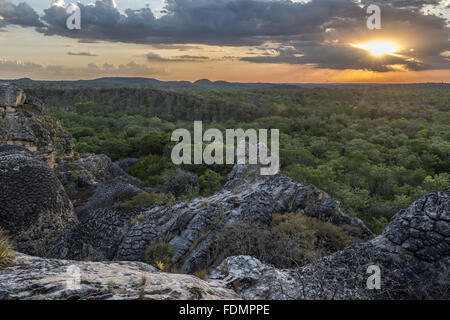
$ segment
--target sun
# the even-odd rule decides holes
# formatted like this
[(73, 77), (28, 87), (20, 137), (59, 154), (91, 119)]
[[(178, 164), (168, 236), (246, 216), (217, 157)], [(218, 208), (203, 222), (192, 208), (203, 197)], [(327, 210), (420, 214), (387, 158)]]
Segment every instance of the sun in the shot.
[(362, 49), (369, 51), (372, 55), (376, 57), (380, 57), (386, 55), (394, 55), (397, 51), (399, 49), (397, 45), (391, 42), (377, 41), (379, 42), (371, 42), (357, 45), (353, 44), (351, 45), (354, 47)]

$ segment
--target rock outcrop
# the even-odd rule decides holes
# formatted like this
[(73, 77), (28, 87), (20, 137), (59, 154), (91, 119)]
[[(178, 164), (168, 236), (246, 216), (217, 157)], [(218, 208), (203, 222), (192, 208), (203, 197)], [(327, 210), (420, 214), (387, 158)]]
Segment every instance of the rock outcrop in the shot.
[(195, 188), (199, 186), (199, 181), (198, 176), (194, 174), (189, 172), (179, 171), (178, 173), (170, 178), (164, 183), (163, 188), (164, 192), (171, 193), (177, 198), (190, 189)]
[(75, 207), (84, 205), (88, 199), (92, 196), (96, 188), (100, 183), (113, 180), (122, 181), (126, 183), (139, 186), (143, 183), (138, 179), (133, 177), (123, 170), (117, 163), (113, 163), (111, 159), (105, 155), (82, 154), (79, 159), (75, 160), (65, 161), (58, 165), (55, 169), (56, 174), (64, 186)]
[(118, 262), (114, 263), (108, 262), (80, 262), (37, 258), (17, 253), (14, 266), (0, 270), (0, 300), (131, 300), (148, 299), (165, 300), (169, 299), (174, 300), (200, 300), (239, 299), (238, 295), (233, 290), (221, 288), (215, 281), (207, 282), (190, 275), (162, 273), (147, 264), (135, 262)]
[(0, 227), (7, 231), (19, 251), (38, 256), (43, 256), (58, 237), (74, 224), (76, 220), (71, 203), (61, 184), (51, 169), (42, 161), (34, 157), (32, 153), (23, 147), (6, 145), (0, 145)]
[(58, 161), (72, 157), (74, 146), (70, 136), (63, 129), (59, 123), (51, 118), (45, 111), (42, 102), (36, 98), (26, 96), (24, 92), (16, 86), (4, 83), (0, 83), (0, 144), (6, 144), (23, 146), (45, 161), (50, 167), (54, 167)]
[[(359, 239), (368, 239), (372, 234), (359, 219), (351, 218), (345, 215), (340, 211), (338, 202), (322, 191), (312, 186), (304, 186), (280, 175), (272, 177), (251, 176), (253, 168), (237, 164), (231, 173), (225, 189), (207, 198), (199, 198), (186, 202), (181, 202), (171, 205), (157, 205), (144, 209), (140, 209), (139, 219), (135, 224), (127, 223), (120, 218), (120, 231), (113, 243), (118, 244), (114, 257), (105, 252), (103, 256), (126, 261), (143, 261), (144, 253), (148, 246), (157, 242), (167, 242), (173, 247), (175, 252), (172, 261), (182, 272), (191, 272), (219, 264), (223, 257), (213, 254), (218, 240), (229, 226), (238, 225), (244, 222), (261, 224), (267, 226), (271, 223), (273, 215), (277, 213), (292, 213), (303, 214), (336, 224)], [(93, 237), (93, 234), (85, 234), (90, 230), (102, 230), (105, 224), (110, 224), (112, 211), (110, 209), (107, 219), (102, 219), (97, 211), (94, 219), (82, 220), (77, 228), (85, 236), (76, 238), (87, 239), (83, 246), (91, 248), (92, 244), (88, 239)], [(52, 258), (70, 257), (71, 259), (82, 260), (89, 258), (79, 250), (69, 255), (61, 253), (70, 252), (71, 243), (75, 243), (69, 234), (64, 239), (58, 242), (58, 249), (52, 250)], [(121, 211), (114, 209), (118, 216), (123, 216)], [(136, 212), (131, 212), (130, 219), (135, 217)]]
[(70, 259), (87, 259), (91, 261), (102, 261), (113, 260), (116, 255), (119, 245), (130, 228), (132, 219), (139, 215), (141, 211), (139, 208), (122, 208), (118, 206), (124, 202), (143, 192), (142, 190), (134, 186), (121, 181), (108, 181), (98, 184), (94, 194), (86, 205), (77, 208), (76, 212), (79, 219), (79, 223), (55, 242), (51, 250), (48, 252), (47, 257), (51, 258)]
[[(226, 285), (236, 287), (244, 299), (450, 299), (450, 189), (429, 195), (413, 203), (411, 207), (396, 214), (382, 235), (366, 243), (359, 243), (344, 250), (294, 270), (280, 270), (262, 263), (256, 259), (248, 256), (229, 257), (213, 271), (209, 278), (222, 281)], [(368, 278), (373, 271), (368, 270), (369, 266), (376, 266), (380, 269), (381, 285), (380, 289), (368, 290), (367, 285)]]
[[(450, 281), (449, 276), (450, 259), (448, 227), (450, 223), (450, 189), (427, 196), (417, 201), (409, 209), (400, 211), (393, 219), (381, 236), (364, 243), (359, 243), (309, 264), (293, 269), (280, 270), (249, 256), (237, 256), (229, 257), (213, 270), (205, 281), (189, 275), (163, 273), (146, 264), (138, 262), (84, 262), (37, 258), (17, 253), (15, 263), (11, 266), (0, 270), (0, 299), (80, 299), (84, 300), (133, 299), (281, 299), (297, 300), (302, 299), (450, 299)], [(379, 289), (369, 289), (366, 283), (371, 283), (372, 265), (380, 269), (381, 284)], [(73, 287), (77, 275), (79, 270), (79, 288)]]
[(115, 164), (121, 168), (124, 171), (128, 173), (129, 169), (140, 160), (137, 158), (124, 158), (114, 162), (114, 164)]

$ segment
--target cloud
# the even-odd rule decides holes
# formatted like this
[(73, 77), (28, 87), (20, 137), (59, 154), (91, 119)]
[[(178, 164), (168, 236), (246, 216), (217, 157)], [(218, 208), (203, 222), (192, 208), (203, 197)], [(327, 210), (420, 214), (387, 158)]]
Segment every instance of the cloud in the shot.
[[(391, 5), (392, 7), (401, 8), (421, 8), (427, 5), (439, 5), (441, 1), (442, 0), (387, 0), (383, 1), (384, 6), (385, 5)], [(374, 3), (372, 0), (363, 0), (362, 3), (366, 5)]]
[(165, 50), (171, 50), (186, 51), (190, 50), (201, 49), (201, 47), (199, 46), (190, 45), (182, 44), (168, 44), (160, 43), (162, 44), (155, 43), (157, 44), (151, 44), (152, 48), (156, 49)]
[(83, 52), (73, 52), (69, 51), (67, 54), (67, 55), (80, 56), (87, 56), (91, 57), (98, 56), (91, 51)]
[(196, 43), (218, 45), (251, 45), (263, 43), (269, 38), (307, 35), (316, 32), (321, 32), (321, 25), (334, 16), (349, 16), (361, 13), (361, 8), (351, 0), (316, 0), (306, 3), (301, 3), (289, 1), (241, 0), (166, 0), (165, 15), (156, 19), (149, 7), (136, 10), (128, 9), (123, 14), (108, 1), (102, 0), (86, 6), (79, 3), (82, 19), (82, 29), (74, 32), (66, 28), (66, 22), (68, 15), (62, 6), (52, 6), (45, 10), (42, 18), (48, 25), (38, 30), (47, 35), (60, 35), (77, 38), (149, 44), (181, 44)]
[[(435, 1), (415, 1), (404, 3), (400, 1), (390, 1), (396, 3), (395, 7), (387, 5), (381, 6), (382, 20), (382, 30), (372, 31), (360, 26), (365, 25), (365, 20), (357, 17), (339, 17), (331, 19), (323, 25), (324, 32), (311, 35), (306, 41), (287, 41), (277, 48), (273, 48), (275, 53), (256, 56), (252, 55), (242, 58), (242, 60), (257, 63), (311, 64), (319, 68), (342, 69), (361, 69), (382, 72), (397, 70), (423, 70), (450, 69), (450, 62), (440, 54), (450, 49), (449, 36), (450, 30), (445, 19), (437, 16), (421, 14), (418, 9)], [(399, 49), (396, 54), (375, 58), (367, 52), (351, 45), (379, 40), (398, 42)], [(402, 6), (415, 2), (416, 10), (412, 10)]]
[(78, 39), (78, 43), (92, 44), (93, 43), (99, 43), (99, 41), (98, 40), (88, 39), (80, 39), (79, 41)]
[(90, 63), (83, 67), (68, 67), (60, 65), (44, 65), (32, 62), (25, 62), (2, 59), (4, 60), (0, 60), (0, 71), (3, 77), (17, 78), (23, 76), (38, 78), (44, 77), (49, 78), (55, 77), (56, 78), (78, 79), (85, 78), (96, 78), (106, 76), (141, 76), (145, 77), (158, 75), (159, 76), (168, 74), (164, 69), (156, 68), (151, 68), (145, 65), (139, 64), (133, 61), (126, 64), (117, 65), (105, 63), (101, 65)]
[(151, 52), (146, 55), (147, 60), (150, 62), (202, 62), (210, 60), (209, 57), (203, 56), (184, 55), (172, 57), (170, 58), (165, 58), (155, 53)]
[[(18, 14), (9, 13), (4, 20), (0, 20), (0, 25), (13, 24), (36, 27), (37, 31), (49, 36), (55, 35), (73, 38), (85, 43), (101, 41), (148, 44), (155, 48), (178, 49), (201, 44), (223, 46), (258, 46), (268, 43), (273, 43), (272, 52), (259, 55), (251, 54), (241, 60), (257, 63), (312, 64), (319, 68), (346, 69), (361, 69), (384, 72), (400, 66), (407, 70), (450, 69), (449, 62), (441, 53), (449, 50), (449, 25), (445, 17), (426, 13), (424, 8), (443, 6), (444, 1), (432, 0), (387, 0), (380, 3), (382, 15), (382, 30), (371, 31), (366, 28), (366, 14), (364, 6), (372, 2), (368, 0), (314, 0), (298, 2), (287, 0), (167, 0), (163, 15), (156, 17), (150, 8), (119, 10), (113, 0), (98, 0), (88, 5), (79, 4), (82, 19), (81, 30), (69, 30), (65, 27), (68, 16), (61, 0), (45, 9), (40, 21), (36, 14), (28, 5), (20, 4), (16, 6), (0, 0), (0, 8), (7, 6), (13, 11), (28, 12), (25, 18), (19, 18)], [(401, 40), (401, 52), (397, 55), (375, 59), (368, 52), (355, 48), (351, 44), (391, 38)], [(146, 57), (150, 62), (206, 61), (205, 57), (188, 55), (166, 58), (150, 52)], [(4, 10), (0, 10), (0, 16), (4, 16)]]
[(27, 4), (23, 2), (16, 5), (8, 1), (4, 0), (0, 0), (0, 28), (5, 27), (8, 25), (16, 25), (24, 27), (43, 27), (44, 25), (40, 20), (38, 14)]

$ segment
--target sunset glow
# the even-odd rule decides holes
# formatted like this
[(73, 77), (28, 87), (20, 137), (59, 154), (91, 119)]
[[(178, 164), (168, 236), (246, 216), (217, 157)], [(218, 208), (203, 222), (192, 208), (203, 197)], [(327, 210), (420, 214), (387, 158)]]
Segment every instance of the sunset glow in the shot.
[(378, 42), (372, 42), (363, 44), (355, 45), (351, 45), (354, 47), (362, 49), (369, 51), (372, 55), (376, 57), (380, 57), (386, 55), (391, 55), (395, 54), (398, 50), (399, 49), (397, 45), (391, 42), (388, 42), (380, 41)]

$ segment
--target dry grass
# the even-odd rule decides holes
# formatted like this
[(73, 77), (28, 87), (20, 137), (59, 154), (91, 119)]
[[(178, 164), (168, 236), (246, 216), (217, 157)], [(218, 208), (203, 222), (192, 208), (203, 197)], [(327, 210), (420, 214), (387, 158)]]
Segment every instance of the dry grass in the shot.
[(8, 266), (12, 264), (14, 260), (14, 254), (12, 245), (5, 233), (1, 228), (0, 230), (0, 268), (2, 268)]
[(205, 280), (208, 275), (210, 274), (211, 270), (209, 269), (204, 269), (200, 270), (194, 273), (194, 275), (200, 279)]

